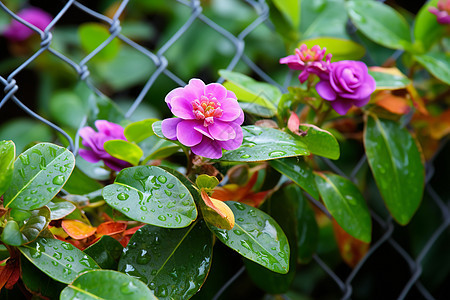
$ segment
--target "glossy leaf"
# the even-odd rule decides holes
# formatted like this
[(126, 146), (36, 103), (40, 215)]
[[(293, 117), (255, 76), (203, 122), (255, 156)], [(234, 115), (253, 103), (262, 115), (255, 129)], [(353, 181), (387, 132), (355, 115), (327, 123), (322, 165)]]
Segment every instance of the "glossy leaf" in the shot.
[[(111, 36), (107, 28), (98, 23), (84, 23), (79, 27), (78, 34), (83, 48), (87, 53), (91, 53), (93, 51), (104, 42)], [(120, 43), (118, 39), (114, 38), (98, 53), (94, 56), (96, 60), (111, 60), (115, 58), (119, 52), (120, 48)]]
[(41, 271), (36, 267), (27, 259), (24, 258), (20, 260), (21, 278), (24, 284), (28, 290), (35, 294), (38, 294), (49, 299), (59, 299), (60, 292), (67, 286), (64, 284), (54, 280)]
[[(1, 235), (2, 241), (9, 245), (14, 246), (19, 246), (24, 244), (29, 243), (36, 239), (39, 235), (47, 226), (50, 221), (50, 212), (47, 207), (43, 207), (38, 210), (29, 211), (29, 215), (26, 221), (16, 220), (9, 219)], [(19, 224), (24, 224), (20, 226)]]
[(108, 269), (117, 270), (118, 262), (123, 250), (123, 246), (115, 239), (109, 236), (104, 235), (96, 242), (83, 251), (88, 255), (103, 269)]
[(107, 203), (127, 216), (137, 221), (162, 227), (173, 228), (179, 228), (186, 227), (197, 218), (197, 210), (192, 195), (179, 179), (161, 168), (152, 166), (139, 166), (122, 170), (118, 175), (114, 184), (106, 186), (103, 190), (103, 195)]
[(132, 299), (141, 300), (146, 300), (157, 299), (144, 283), (137, 279), (116, 271), (108, 270), (93, 270), (82, 274), (78, 277), (61, 292), (60, 300), (84, 300), (105, 299), (126, 300)]
[(188, 228), (178, 229), (167, 229), (147, 225), (141, 228), (133, 235), (119, 262), (119, 270), (131, 276), (138, 278), (148, 285), (159, 299), (188, 299), (196, 293), (205, 280), (211, 265), (213, 237), (203, 221), (197, 221)]
[(400, 72), (397, 68), (390, 68), (370, 67), (369, 74), (375, 79), (376, 85), (376, 90), (393, 90), (402, 89), (406, 88), (410, 83), (411, 85), (411, 80)]
[(249, 114), (262, 117), (265, 118), (272, 118), (276, 113), (274, 110), (254, 103), (247, 102), (243, 102), (239, 101), (239, 104), (243, 111)]
[(208, 192), (210, 192), (219, 184), (219, 180), (214, 176), (210, 176), (205, 174), (200, 174), (196, 179), (196, 184), (199, 189), (204, 189)]
[[(99, 183), (99, 182), (88, 176), (79, 169), (78, 161), (75, 163), (77, 164), (68, 180), (64, 186), (63, 189), (71, 194), (80, 195), (85, 195), (103, 188), (103, 185)], [(100, 169), (103, 170), (105, 169)]]
[(308, 166), (304, 160), (300, 158), (286, 158), (282, 159), (270, 161), (270, 165), (279, 172), (284, 175), (290, 178), (294, 182), (302, 188), (314, 198), (314, 199), (319, 200), (319, 193), (315, 181), (315, 176), (310, 166)]
[(270, 84), (256, 81), (250, 77), (239, 73), (225, 70), (220, 70), (218, 74), (227, 80), (223, 85), (229, 90), (233, 91), (239, 101), (253, 103), (262, 106), (271, 110), (275, 113), (281, 94), (280, 90), (274, 86)]
[(330, 213), (344, 230), (354, 237), (365, 242), (370, 242), (371, 238), (371, 231), (372, 227), (370, 214), (366, 202), (358, 188), (349, 180), (334, 174), (328, 173), (317, 173), (316, 180), (317, 187), (325, 205)]
[(400, 127), (398, 123), (369, 116), (366, 125), (364, 135), (364, 141), (367, 158), (375, 180), (386, 205), (394, 219), (399, 223), (403, 225), (407, 224), (410, 220), (419, 206), (421, 201), (424, 188), (424, 167), (421, 160), (421, 156), (414, 139), (406, 129)]
[(69, 150), (50, 143), (40, 143), (22, 153), (14, 163), (14, 170), (12, 183), (4, 195), (4, 207), (18, 208), (28, 210), (39, 208), (47, 204), (61, 189), (69, 177), (74, 167), (75, 160), (73, 155)]
[(278, 294), (285, 293), (289, 288), (294, 278), (296, 272), (297, 254), (297, 230), (296, 225), (298, 217), (298, 199), (302, 198), (300, 188), (292, 184), (275, 192), (265, 203), (266, 210), (282, 228), (288, 239), (290, 247), (290, 256), (289, 263), (291, 267), (286, 275), (273, 272), (249, 260), (244, 260), (247, 271), (249, 275), (258, 287), (271, 294)]
[(290, 253), (288, 240), (281, 228), (274, 219), (262, 211), (242, 203), (227, 201), (226, 203), (232, 210), (236, 218), (236, 222), (232, 230), (225, 230), (210, 226), (209, 227), (215, 234), (220, 241), (246, 258), (259, 264), (277, 273), (286, 274), (289, 269), (289, 261)]
[(438, 23), (435, 15), (430, 13), (429, 10), (430, 7), (436, 7), (439, 0), (431, 0), (421, 7), (415, 19), (414, 32), (415, 42), (418, 43), (419, 50), (423, 51), (423, 52), (427, 50), (444, 35), (445, 31), (445, 26)]
[(66, 219), (61, 222), (61, 226), (64, 230), (71, 238), (76, 239), (83, 239), (93, 235), (96, 231), (96, 227), (93, 227), (90, 225), (78, 220), (74, 220)]
[(332, 54), (332, 61), (347, 60), (355, 60), (359, 59), (363, 57), (365, 53), (365, 48), (359, 44), (351, 40), (339, 38), (331, 37), (320, 37), (301, 41), (300, 44), (306, 44), (310, 50), (313, 46), (318, 45), (322, 48), (326, 48), (327, 52)]
[(250, 125), (251, 126), (243, 126), (243, 142), (241, 147), (235, 150), (225, 152), (220, 160), (221, 161), (252, 162), (259, 161), (263, 161), (288, 157), (304, 155), (310, 155), (306, 145), (299, 139), (293, 137), (289, 134), (273, 128), (267, 128)]
[(431, 52), (426, 54), (413, 56), (421, 64), (432, 74), (437, 78), (450, 85), (450, 55), (443, 53), (437, 52), (431, 53)]
[(364, 33), (371, 40), (388, 48), (399, 49), (407, 49), (411, 46), (411, 42), (409, 26), (408, 24), (401, 14), (389, 6), (380, 2), (375, 1), (355, 0), (346, 2), (346, 5), (349, 16), (356, 27)]
[(143, 155), (142, 149), (137, 145), (127, 141), (121, 140), (109, 140), (104, 143), (104, 149), (112, 156), (121, 160), (128, 162), (133, 165), (138, 165), (140, 160)]
[(144, 120), (138, 121), (130, 124), (126, 126), (124, 130), (124, 134), (127, 140), (131, 142), (139, 143), (154, 134), (153, 132), (152, 125), (155, 121), (159, 121), (156, 119), (146, 119)]
[(234, 226), (235, 222), (235, 218), (233, 213), (229, 207), (222, 201), (214, 198), (210, 198), (206, 192), (202, 188), (201, 195), (202, 200), (198, 203), (202, 212), (203, 217), (207, 223), (221, 229), (231, 230)]
[(69, 243), (55, 239), (43, 238), (38, 238), (37, 240), (30, 244), (18, 247), (22, 254), (38, 268), (49, 276), (57, 281), (68, 284), (70, 283), (80, 274), (87, 271), (99, 268), (94, 260)]
[(308, 124), (300, 124), (299, 129), (308, 133), (304, 136), (298, 137), (296, 138), (308, 146), (307, 147), (310, 153), (328, 158), (334, 159), (338, 159), (340, 155), (340, 150), (339, 145), (336, 139), (332, 134), (327, 131), (320, 128), (314, 125)]
[(123, 222), (107, 221), (109, 222), (104, 222), (98, 225), (97, 230), (97, 235), (113, 235), (121, 233), (125, 231), (127, 227), (127, 222)]
[(71, 202), (59, 198), (55, 198), (47, 204), (47, 206), (50, 210), (50, 219), (52, 220), (56, 220), (61, 219), (73, 212), (76, 208), (76, 206)]
[(297, 28), (299, 26), (300, 20), (300, 0), (272, 0), (272, 1), (277, 8), (285, 17), (291, 24), (293, 28)]
[(14, 163), (15, 155), (15, 144), (11, 141), (0, 141), (0, 196), (6, 191), (10, 184), (13, 176)]

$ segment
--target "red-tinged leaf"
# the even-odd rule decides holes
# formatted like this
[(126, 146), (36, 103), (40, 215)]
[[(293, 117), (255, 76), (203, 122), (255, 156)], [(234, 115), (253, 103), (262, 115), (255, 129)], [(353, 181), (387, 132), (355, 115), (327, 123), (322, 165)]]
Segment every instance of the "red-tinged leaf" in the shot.
[(201, 197), (204, 203), (200, 203), (200, 207), (202, 211), (204, 219), (210, 224), (221, 229), (225, 229), (230, 230), (234, 227), (235, 221), (234, 215), (231, 209), (223, 202), (219, 200), (209, 197), (206, 191), (203, 188), (201, 191)]
[(87, 224), (77, 220), (63, 220), (61, 224), (62, 227), (69, 236), (74, 239), (78, 240), (86, 238), (93, 235), (96, 231), (96, 227), (93, 227)]
[(287, 122), (288, 128), (289, 130), (294, 133), (298, 132), (298, 131), (300, 124), (299, 118), (295, 112), (291, 112), (291, 114), (288, 120), (288, 124)]
[(365, 256), (369, 249), (370, 244), (366, 243), (354, 238), (341, 228), (337, 222), (333, 219), (332, 223), (333, 225), (333, 229), (334, 233), (337, 243), (340, 254), (345, 263), (351, 267), (355, 267), (361, 259)]
[(141, 225), (125, 230), (124, 234), (125, 236), (128, 235), (132, 235), (139, 229), (145, 225)]
[(126, 235), (128, 236), (124, 236), (119, 242), (124, 248), (127, 247), (128, 244), (132, 236), (130, 235)]
[(4, 287), (8, 289), (11, 289), (18, 280), (20, 276), (20, 269), (18, 256), (14, 258), (8, 258), (1, 262), (0, 269), (0, 290)]
[(394, 95), (388, 91), (381, 91), (381, 92), (377, 94), (374, 98), (374, 100), (375, 104), (395, 114), (407, 114), (410, 110), (411, 108), (408, 100), (402, 97), (399, 97)]
[(425, 105), (424, 101), (415, 88), (411, 82), (406, 88), (406, 89), (411, 97), (414, 107), (416, 108), (418, 112), (424, 115), (429, 115), (429, 113)]
[(100, 224), (97, 228), (97, 235), (112, 235), (124, 232), (125, 231), (127, 227), (127, 223), (125, 222), (118, 222), (111, 221)]

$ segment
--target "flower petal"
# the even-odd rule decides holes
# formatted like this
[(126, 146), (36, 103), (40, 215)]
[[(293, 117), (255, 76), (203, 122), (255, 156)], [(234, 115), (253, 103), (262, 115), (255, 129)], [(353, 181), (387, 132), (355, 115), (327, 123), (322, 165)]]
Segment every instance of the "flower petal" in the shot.
[(124, 128), (121, 126), (117, 124), (104, 120), (97, 120), (96, 122), (95, 120), (95, 125), (98, 130), (99, 133), (103, 133), (105, 135), (114, 139), (121, 139), (126, 140), (125, 136), (124, 135)]
[(225, 141), (236, 138), (236, 133), (233, 128), (233, 127), (229, 125), (229, 123), (222, 122), (218, 120), (215, 120), (213, 124), (209, 125), (208, 128), (209, 132), (214, 139), (222, 141)]
[(82, 139), (82, 142), (83, 146), (93, 148), (94, 146), (94, 142), (92, 139), (96, 134), (96, 133), (91, 127), (87, 126), (85, 127), (84, 127), (79, 130), (79, 134)]
[(330, 103), (332, 107), (337, 113), (344, 116), (351, 107), (353, 103), (353, 102), (346, 99), (336, 99), (335, 101), (331, 101)]
[(222, 150), (219, 144), (215, 141), (205, 136), (204, 135), (202, 141), (198, 144), (192, 147), (191, 148), (191, 149), (194, 154), (208, 158), (215, 159), (222, 157)]
[(331, 101), (337, 100), (336, 99), (336, 94), (335, 92), (328, 81), (320, 81), (316, 86), (316, 90), (321, 97), (326, 100)]
[(179, 96), (172, 98), (171, 105), (172, 106), (171, 110), (174, 115), (180, 118), (185, 119), (195, 119), (195, 117), (193, 113), (193, 109), (192, 105), (190, 101), (184, 97), (180, 97)]
[(79, 149), (79, 155), (85, 160), (91, 163), (95, 163), (99, 161), (100, 159), (93, 151), (86, 149)]
[(245, 115), (243, 111), (242, 110), (239, 116), (236, 120), (235, 120), (232, 122), (238, 124), (236, 125), (241, 125), (244, 121)]
[(170, 118), (162, 121), (161, 125), (161, 129), (164, 136), (168, 139), (172, 140), (176, 140), (177, 136), (176, 135), (176, 130), (178, 123), (179, 123), (183, 120), (179, 118)]
[(211, 139), (214, 139), (210, 134), (207, 127), (206, 127), (202, 124), (198, 124), (194, 126), (194, 129), (199, 132)]
[(218, 145), (219, 145), (226, 150), (234, 150), (238, 148), (242, 145), (243, 139), (243, 133), (242, 129), (238, 124), (234, 123), (229, 123), (230, 126), (232, 126), (236, 134), (236, 138), (226, 141), (217, 141)]
[(212, 83), (205, 86), (205, 95), (211, 94), (220, 102), (222, 102), (222, 100), (226, 99), (227, 93), (227, 91), (225, 87), (218, 83)]
[(180, 87), (178, 87), (168, 93), (165, 98), (165, 102), (166, 102), (170, 110), (171, 108), (172, 110), (172, 105), (171, 103), (173, 98), (176, 97), (183, 97), (184, 95), (184, 88)]
[(183, 120), (178, 124), (176, 129), (178, 141), (184, 145), (190, 147), (196, 145), (202, 141), (203, 134), (193, 128), (197, 125), (198, 125), (198, 121), (190, 120)]
[(236, 120), (240, 115), (242, 111), (242, 110), (237, 101), (237, 100), (230, 98), (228, 98), (221, 101), (221, 108), (223, 111), (222, 117), (218, 118), (222, 121), (228, 122)]

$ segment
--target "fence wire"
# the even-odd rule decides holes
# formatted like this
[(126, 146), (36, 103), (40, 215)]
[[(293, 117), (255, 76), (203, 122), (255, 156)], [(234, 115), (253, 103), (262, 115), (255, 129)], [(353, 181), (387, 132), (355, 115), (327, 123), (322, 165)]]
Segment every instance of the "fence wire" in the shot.
[[(0, 111), (7, 102), (12, 102), (31, 117), (45, 124), (60, 134), (67, 140), (69, 149), (76, 155), (78, 151), (79, 137), (78, 132), (74, 139), (60, 127), (33, 111), (15, 95), (20, 88), (15, 79), (17, 75), (33, 62), (38, 56), (47, 51), (75, 70), (80, 80), (85, 82), (96, 94), (102, 94), (92, 83), (87, 63), (115, 39), (119, 39), (144, 55), (153, 63), (156, 68), (145, 83), (125, 115), (127, 119), (134, 113), (159, 77), (166, 76), (178, 85), (183, 86), (187, 83), (168, 69), (168, 61), (165, 54), (193, 24), (197, 20), (201, 21), (203, 25), (212, 29), (229, 41), (236, 49), (226, 69), (233, 70), (239, 62), (243, 63), (262, 79), (276, 86), (283, 92), (287, 91), (287, 86), (291, 81), (292, 73), (288, 74), (284, 84), (280, 84), (268, 75), (244, 53), (246, 46), (246, 37), (260, 25), (272, 27), (269, 18), (269, 9), (265, 0), (246, 0), (245, 2), (253, 8), (257, 14), (256, 18), (238, 34), (234, 35), (203, 14), (203, 9), (200, 0), (177, 0), (177, 5), (187, 6), (191, 11), (189, 18), (158, 51), (153, 52), (123, 35), (119, 18), (129, 3), (129, 0), (122, 0), (112, 18), (106, 16), (89, 8), (78, 1), (68, 0), (49, 25), (43, 31), (19, 17), (2, 2), (0, 4), (2, 11), (39, 34), (41, 40), (39, 49), (24, 62), (16, 67), (7, 77), (0, 76), (0, 81), (3, 86), (4, 95), (0, 102)], [(390, 216), (383, 218), (371, 208), (371, 215), (374, 222), (374, 226), (380, 233), (378, 239), (372, 241), (369, 251), (359, 263), (352, 269), (350, 273), (343, 276), (332, 268), (318, 255), (314, 255), (312, 264), (316, 263), (335, 283), (342, 294), (335, 298), (350, 299), (354, 295), (355, 287), (353, 282), (367, 262), (382, 254), (379, 248), (386, 247), (391, 247), (404, 261), (410, 269), (410, 277), (404, 282), (398, 282), (398, 286), (403, 287), (398, 295), (385, 295), (386, 299), (405, 299), (413, 293), (414, 300), (418, 295), (424, 299), (435, 299), (436, 295), (429, 291), (420, 280), (423, 268), (423, 260), (438, 240), (450, 226), (450, 200), (442, 199), (430, 184), (435, 172), (433, 165), (434, 159), (442, 150), (447, 140), (441, 142), (441, 146), (434, 156), (426, 165), (426, 183), (425, 192), (441, 213), (441, 223), (430, 236), (418, 255), (414, 257), (395, 240), (394, 235), (396, 226)], [(110, 36), (94, 50), (78, 62), (73, 61), (60, 52), (52, 48), (53, 37), (51, 31), (70, 8), (75, 8), (109, 26)], [(367, 164), (365, 154), (348, 175), (329, 159), (322, 159), (329, 168), (338, 174), (347, 178), (356, 183), (356, 174)], [(213, 299), (219, 299), (223, 293), (244, 271), (243, 266), (217, 293)], [(329, 213), (323, 205), (311, 197), (307, 198), (329, 217)], [(350, 22), (347, 27), (349, 34), (355, 34), (355, 29)], [(84, 127), (87, 119), (86, 115), (78, 128)], [(397, 57), (402, 53), (396, 53), (392, 54)], [(219, 78), (217, 82), (223, 82), (223, 78)], [(411, 292), (415, 287), (416, 293)]]

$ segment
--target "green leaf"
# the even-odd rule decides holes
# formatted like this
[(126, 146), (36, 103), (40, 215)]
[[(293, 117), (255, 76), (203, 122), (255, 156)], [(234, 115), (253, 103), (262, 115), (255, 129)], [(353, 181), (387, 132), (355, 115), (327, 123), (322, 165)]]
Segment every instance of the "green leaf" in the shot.
[(209, 271), (211, 263), (213, 236), (201, 219), (185, 229), (170, 229), (147, 226), (140, 228), (132, 237), (119, 262), (119, 270), (146, 283), (159, 299), (188, 299), (194, 295), (202, 285)]
[(430, 0), (424, 5), (422, 7), (415, 18), (414, 31), (415, 42), (418, 43), (419, 50), (426, 51), (445, 34), (445, 26), (438, 23), (435, 15), (430, 13), (428, 9), (431, 7), (436, 7), (439, 0)]
[(301, 141), (306, 145), (308, 149), (311, 154), (317, 155), (332, 159), (338, 159), (340, 155), (340, 150), (339, 145), (336, 139), (332, 134), (327, 131), (320, 128), (314, 125), (308, 124), (301, 124), (299, 127), (300, 130), (308, 132), (305, 136), (296, 138)]
[(58, 220), (63, 218), (72, 213), (76, 208), (76, 206), (71, 202), (59, 198), (55, 198), (47, 204), (47, 206), (50, 210), (50, 219), (53, 220)]
[(319, 201), (319, 193), (315, 181), (315, 176), (311, 168), (303, 159), (295, 158), (282, 158), (284, 159), (274, 160), (270, 161), (270, 165), (279, 172), (284, 175), (291, 179), (291, 180), (302, 188), (315, 199)]
[(272, 118), (276, 114), (273, 110), (257, 104), (248, 102), (243, 102), (239, 101), (239, 104), (243, 111), (249, 114), (262, 117), (265, 118)]
[(326, 48), (327, 52), (332, 54), (332, 61), (347, 60), (356, 60), (362, 58), (365, 54), (365, 48), (359, 44), (351, 40), (339, 38), (331, 37), (319, 37), (306, 40), (302, 40), (299, 45), (306, 44), (310, 50), (314, 45), (318, 45), (322, 48)]
[(27, 289), (33, 293), (46, 297), (49, 299), (59, 299), (60, 292), (67, 286), (64, 284), (56, 281), (51, 278), (34, 266), (31, 262), (24, 258), (20, 259), (21, 274), (21, 278)]
[(407, 77), (403, 75), (396, 75), (384, 72), (380, 72), (369, 70), (369, 74), (373, 77), (376, 83), (376, 90), (391, 90), (402, 89), (406, 88), (410, 83), (411, 85), (411, 80)]
[(94, 260), (69, 243), (55, 239), (43, 238), (38, 238), (37, 240), (30, 244), (25, 245), (18, 248), (24, 256), (42, 271), (55, 280), (64, 283), (69, 284), (80, 274), (87, 271), (99, 268)]
[(298, 200), (303, 198), (299, 187), (291, 184), (275, 192), (265, 203), (266, 210), (280, 226), (286, 235), (288, 239), (290, 247), (290, 256), (289, 263), (291, 267), (286, 275), (273, 272), (249, 260), (244, 260), (250, 278), (255, 282), (258, 287), (271, 294), (278, 294), (285, 293), (289, 288), (294, 278), (296, 272), (297, 254), (297, 230), (296, 225), (298, 217)]
[(219, 183), (219, 181), (215, 176), (211, 176), (204, 174), (200, 174), (196, 179), (196, 184), (199, 189), (204, 189), (208, 192), (212, 191)]
[(306, 146), (301, 140), (294, 137), (287, 133), (276, 129), (260, 127), (251, 125), (252, 126), (243, 126), (243, 142), (241, 148), (234, 150), (225, 152), (220, 160), (221, 161), (252, 162), (269, 160), (295, 156), (306, 155), (310, 154)]
[(142, 300), (146, 300), (157, 299), (144, 283), (137, 279), (116, 271), (108, 270), (91, 270), (79, 276), (61, 292), (60, 299), (63, 300), (95, 300), (104, 299), (127, 300), (131, 299)]
[(450, 55), (443, 53), (430, 53), (432, 52), (426, 54), (413, 56), (421, 64), (432, 74), (437, 78), (450, 85)]
[(278, 88), (270, 84), (256, 81), (248, 76), (235, 72), (224, 70), (220, 70), (218, 74), (227, 80), (223, 85), (229, 90), (233, 91), (236, 95), (239, 101), (253, 103), (264, 107), (276, 113), (276, 108), (282, 94)]
[(112, 156), (118, 159), (128, 162), (133, 165), (138, 165), (140, 160), (143, 155), (142, 149), (137, 145), (127, 141), (118, 139), (116, 140), (111, 140), (107, 141), (103, 144), (105, 150)]
[[(90, 53), (93, 51), (111, 36), (111, 35), (107, 28), (98, 23), (84, 23), (79, 26), (78, 33), (81, 43), (81, 45), (85, 51), (85, 52)], [(119, 39), (115, 38), (111, 42), (98, 53), (97, 53), (93, 59), (98, 60), (111, 60), (115, 58), (119, 52), (120, 48), (120, 43)]]
[(47, 125), (37, 121), (25, 118), (16, 118), (7, 122), (3, 121), (0, 127), (0, 140), (12, 140), (13, 138), (16, 147), (16, 151), (19, 153), (28, 145), (33, 142), (40, 141), (49, 141), (53, 139), (53, 134), (51, 128)]
[(124, 130), (124, 134), (126, 138), (128, 141), (138, 143), (144, 140), (154, 134), (153, 132), (152, 125), (155, 121), (158, 121), (158, 119), (146, 119), (144, 120), (135, 122), (130, 124), (126, 126)]
[(11, 141), (0, 141), (0, 195), (3, 195), (9, 186), (12, 180), (13, 176), (14, 165), (15, 153), (15, 144)]
[(96, 242), (83, 251), (88, 255), (103, 269), (108, 269), (117, 270), (118, 262), (123, 250), (123, 246), (115, 239), (109, 236), (104, 235)]
[(293, 28), (297, 28), (299, 26), (300, 22), (300, 0), (272, 0), (272, 1), (277, 8), (285, 17), (291, 24)]
[(277, 273), (286, 274), (289, 270), (289, 261), (290, 253), (288, 240), (283, 231), (273, 218), (262, 211), (242, 203), (227, 201), (226, 203), (232, 210), (236, 218), (236, 222), (232, 230), (223, 230), (210, 225), (209, 227), (215, 234), (220, 241), (246, 258), (259, 264)]
[(330, 213), (341, 227), (348, 233), (359, 240), (369, 243), (371, 239), (371, 217), (366, 202), (358, 188), (349, 180), (334, 174), (322, 173), (317, 173), (316, 180), (317, 187), (325, 205)]
[(416, 144), (414, 139), (406, 129), (400, 127), (398, 123), (388, 120), (384, 120), (373, 116), (368, 116), (364, 134), (364, 141), (367, 158), (375, 180), (386, 205), (394, 219), (399, 223), (403, 225), (408, 223), (420, 205), (424, 188), (424, 166), (421, 160), (421, 155)]
[(83, 120), (84, 116), (88, 114), (88, 99), (82, 99), (72, 90), (61, 90), (54, 93), (51, 97), (49, 101), (50, 111), (52, 118), (62, 125), (67, 126), (74, 129), (78, 128)]
[(1, 240), (6, 244), (14, 246), (19, 246), (23, 244), (24, 238), (20, 230), (19, 226), (17, 222), (13, 220), (9, 220), (3, 229), (1, 236)]
[(4, 206), (7, 207), (29, 210), (39, 208), (47, 204), (62, 188), (69, 177), (74, 167), (75, 159), (72, 153), (66, 149), (50, 143), (40, 143), (22, 153), (14, 163), (14, 170), (12, 183), (4, 195)]
[(388, 5), (375, 1), (356, 0), (346, 2), (346, 5), (349, 16), (356, 27), (360, 30), (370, 39), (388, 48), (407, 50), (411, 47), (411, 41), (409, 25), (400, 13)]
[(114, 184), (106, 186), (103, 190), (103, 196), (108, 204), (132, 219), (137, 221), (162, 227), (173, 228), (181, 228), (187, 226), (197, 218), (197, 210), (192, 195), (183, 183), (173, 175), (158, 167), (150, 166), (139, 166), (125, 169), (120, 172), (117, 177)]
[[(68, 180), (64, 186), (63, 189), (71, 194), (80, 195), (84, 195), (102, 189), (103, 185), (98, 182), (87, 175), (83, 172), (76, 166)], [(75, 164), (78, 165), (78, 160)]]

